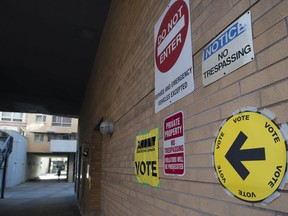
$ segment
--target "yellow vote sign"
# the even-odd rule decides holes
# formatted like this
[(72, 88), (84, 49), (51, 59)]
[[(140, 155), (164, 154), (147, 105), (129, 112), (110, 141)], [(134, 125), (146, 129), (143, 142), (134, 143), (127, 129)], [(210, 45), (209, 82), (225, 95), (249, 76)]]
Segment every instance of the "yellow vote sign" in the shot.
[(160, 129), (156, 128), (149, 131), (144, 132), (137, 136), (136, 139), (136, 143), (134, 157), (134, 163), (136, 178), (138, 182), (144, 184), (149, 185), (153, 187), (159, 187), (160, 178), (159, 177), (159, 170), (158, 165), (159, 167), (158, 158), (158, 146), (159, 134), (159, 130)]
[(230, 191), (233, 195), (242, 200), (250, 202), (259, 202), (264, 200), (271, 196), (273, 197), (274, 192), (278, 189), (282, 181), (286, 171), (286, 142), (276, 124), (269, 118), (256, 111), (244, 111), (236, 114), (227, 119), (220, 129), (216, 137), (214, 145), (214, 153), (213, 157), (215, 170), (219, 180), (224, 187)]

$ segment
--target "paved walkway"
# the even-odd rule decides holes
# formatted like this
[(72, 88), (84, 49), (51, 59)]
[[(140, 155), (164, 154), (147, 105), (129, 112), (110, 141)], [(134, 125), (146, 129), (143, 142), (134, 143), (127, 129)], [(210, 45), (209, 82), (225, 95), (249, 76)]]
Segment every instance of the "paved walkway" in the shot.
[(77, 204), (74, 193), (74, 183), (68, 183), (64, 181), (60, 180), (44, 180), (40, 181), (30, 181), (17, 186), (12, 188), (5, 189), (4, 199), (0, 199), (0, 215), (7, 216), (81, 216)]

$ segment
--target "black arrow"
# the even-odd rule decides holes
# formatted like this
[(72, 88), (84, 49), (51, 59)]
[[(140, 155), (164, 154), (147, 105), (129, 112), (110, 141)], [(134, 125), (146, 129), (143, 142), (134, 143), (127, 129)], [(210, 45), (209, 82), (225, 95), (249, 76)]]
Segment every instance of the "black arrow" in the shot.
[(244, 181), (250, 173), (247, 168), (243, 165), (241, 161), (248, 161), (265, 160), (265, 149), (263, 148), (250, 149), (240, 150), (243, 145), (247, 139), (247, 136), (241, 131), (240, 131), (237, 137), (226, 154), (225, 156), (226, 158), (235, 170), (240, 176)]

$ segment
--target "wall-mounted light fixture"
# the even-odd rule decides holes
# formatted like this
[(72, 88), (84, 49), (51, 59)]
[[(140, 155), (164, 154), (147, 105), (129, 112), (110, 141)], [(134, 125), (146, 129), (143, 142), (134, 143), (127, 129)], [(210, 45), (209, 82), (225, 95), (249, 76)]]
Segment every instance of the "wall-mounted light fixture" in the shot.
[(89, 149), (85, 149), (87, 150), (83, 151), (83, 156), (88, 157), (89, 151)]
[(101, 122), (100, 126), (100, 130), (101, 134), (106, 135), (110, 135), (110, 136), (112, 135), (114, 130), (114, 126), (113, 122), (106, 121), (102, 121), (104, 122)]
[(83, 156), (88, 157), (89, 153), (89, 145), (87, 143), (83, 143), (85, 144), (82, 144), (82, 152)]

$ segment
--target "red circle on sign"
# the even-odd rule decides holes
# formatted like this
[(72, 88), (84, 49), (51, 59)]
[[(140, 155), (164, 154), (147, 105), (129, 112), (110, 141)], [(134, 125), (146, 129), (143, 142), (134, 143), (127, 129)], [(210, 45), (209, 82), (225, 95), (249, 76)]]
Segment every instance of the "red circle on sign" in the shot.
[(181, 53), (187, 36), (188, 26), (189, 22), (188, 21), (189, 16), (188, 12), (188, 8), (186, 4), (183, 0), (177, 0), (170, 8), (167, 12), (160, 26), (157, 36), (156, 40), (155, 53), (156, 65), (160, 72), (165, 73), (169, 71), (173, 67)]

